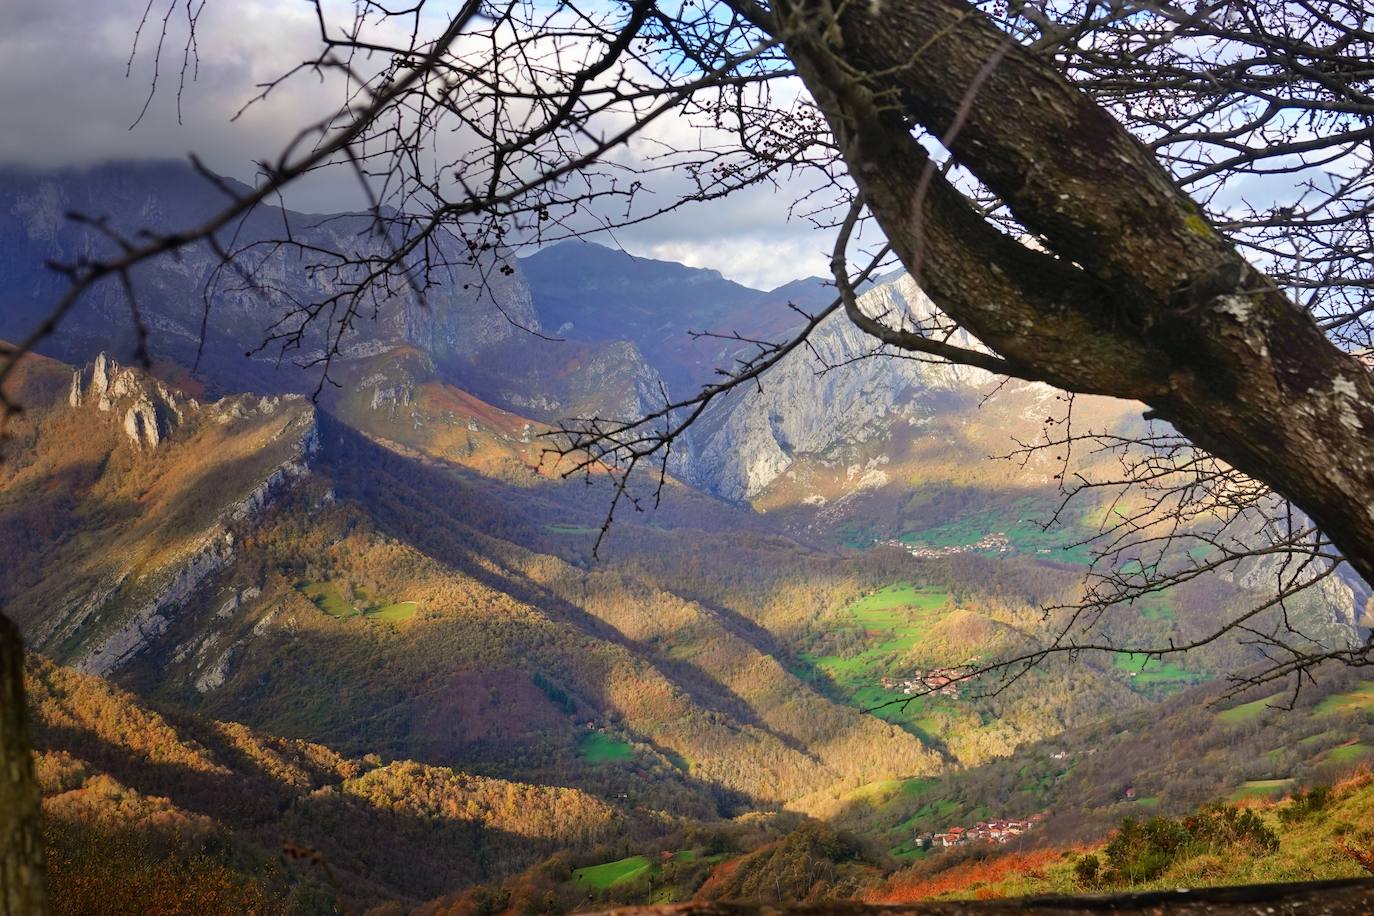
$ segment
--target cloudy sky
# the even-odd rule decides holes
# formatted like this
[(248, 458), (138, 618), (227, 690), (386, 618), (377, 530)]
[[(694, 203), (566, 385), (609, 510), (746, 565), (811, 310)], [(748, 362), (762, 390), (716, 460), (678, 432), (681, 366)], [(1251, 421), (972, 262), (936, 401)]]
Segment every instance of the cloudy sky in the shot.
[[(254, 159), (274, 158), (287, 136), (341, 102), (338, 88), (298, 78), (235, 121), (232, 116), (256, 93), (255, 87), (315, 53), (317, 33), (312, 5), (302, 0), (207, 0), (198, 31), (199, 68), (180, 100), (179, 124), (176, 88), (186, 36), (184, 0), (173, 8), (159, 70), (159, 91), (134, 129), (152, 82), (155, 46), (168, 0), (154, 0), (131, 67), (130, 51), (148, 0), (46, 0), (9, 5), (0, 39), (0, 84), (3, 88), (5, 122), (0, 134), (0, 164), (50, 167), (97, 162), (114, 158), (181, 157), (193, 151), (217, 171), (251, 182)], [(827, 273), (829, 236), (787, 216), (790, 189), (757, 188), (716, 203), (695, 206), (599, 240), (634, 253), (713, 268), (742, 283), (767, 289), (799, 277)], [(297, 189), (287, 202), (301, 209), (328, 212), (358, 207), (360, 200), (343, 180)]]

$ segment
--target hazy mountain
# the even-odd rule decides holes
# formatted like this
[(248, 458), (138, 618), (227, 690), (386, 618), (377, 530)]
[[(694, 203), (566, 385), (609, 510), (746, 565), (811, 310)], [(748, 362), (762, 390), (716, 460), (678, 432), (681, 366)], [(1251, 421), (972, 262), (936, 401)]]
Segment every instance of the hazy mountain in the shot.
[[(611, 340), (560, 346), (536, 336), (541, 325), (520, 272), (495, 270), (501, 256), (489, 254), (468, 267), (457, 243), (439, 238), (440, 255), (453, 265), (422, 303), (408, 293), (368, 302), (354, 328), (343, 337), (335, 375), (348, 379), (351, 364), (400, 347), (418, 347), (441, 373), (494, 402), (546, 418), (576, 414), (629, 415), (658, 399), (658, 376), (631, 345)], [(139, 268), (132, 276), (139, 309), (150, 330), (150, 355), (184, 370), (196, 365), (196, 381), (214, 392), (311, 392), (319, 384), (319, 371), (296, 368), (322, 353), (327, 328), (318, 323), (308, 328), (302, 347), (284, 354), (270, 346), (251, 358), (244, 354), (261, 346), (268, 328), (285, 318), (284, 329), (293, 329), (292, 303), (311, 303), (329, 292), (329, 271), (307, 271), (320, 258), (272, 243), (287, 234), (309, 247), (366, 254), (387, 244), (369, 232), (366, 217), (349, 214), (309, 215), (263, 205), (220, 237), (247, 250), (244, 262), (255, 279), (251, 285), (231, 271), (221, 271), (216, 254), (205, 245)], [(62, 276), (43, 265), (75, 262), (87, 254), (110, 252), (114, 244), (90, 220), (130, 237), (142, 230), (165, 232), (192, 227), (224, 203), (223, 192), (182, 162), (122, 163), (52, 172), (0, 170), (0, 338), (23, 340), (65, 288)], [(111, 280), (94, 288), (39, 350), (70, 361), (84, 362), (103, 350), (126, 362), (134, 356), (135, 324), (121, 285)], [(81, 213), (89, 222), (67, 220), (68, 213)]]
[[(63, 288), (63, 278), (44, 264), (76, 261), (86, 254), (113, 250), (113, 243), (93, 226), (65, 219), (74, 212), (105, 223), (109, 230), (131, 236), (141, 230), (167, 232), (194, 226), (224, 202), (223, 193), (184, 163), (121, 163), (49, 173), (0, 172), (0, 305), (0, 336), (18, 340), (38, 321)], [(222, 390), (309, 390), (316, 378), (289, 365), (278, 371), (273, 351), (246, 360), (243, 352), (262, 343), (265, 329), (284, 315), (291, 301), (310, 301), (322, 294), (328, 279), (307, 277), (309, 258), (273, 245), (250, 250), (248, 259), (263, 283), (253, 289), (231, 274), (218, 273), (215, 253), (203, 245), (137, 270), (132, 278), (139, 306), (152, 332), (149, 343), (154, 355), (189, 367), (196, 358), (203, 318), (206, 332), (201, 377)], [(407, 297), (381, 301), (377, 321), (366, 321), (342, 343), (346, 357), (369, 354), (401, 342), (421, 346), (439, 362), (465, 367), (520, 332), (501, 312), (518, 322), (537, 325), (523, 282), (496, 272), (484, 287), (456, 267), (452, 282), (435, 291), (424, 306)], [(129, 305), (118, 282), (98, 285), (63, 322), (61, 333), (44, 343), (48, 353), (84, 361), (102, 349), (126, 360), (132, 353), (133, 331)], [(384, 243), (368, 235), (364, 218), (350, 215), (310, 216), (264, 205), (222, 237), (244, 247), (281, 238), (288, 231), (302, 242), (345, 250), (368, 250)], [(305, 341), (304, 355), (321, 346), (320, 328)], [(206, 289), (212, 290), (208, 311), (204, 306)]]
[(586, 241), (569, 241), (549, 246), (519, 261), (542, 326), (561, 337), (586, 342), (631, 341), (669, 385), (674, 396), (680, 397), (717, 378), (716, 369), (730, 366), (730, 356), (742, 345), (737, 341), (697, 336), (704, 332), (768, 340), (801, 323), (801, 317), (788, 304), (810, 311), (832, 300), (834, 291), (817, 278), (798, 280), (771, 291), (756, 290), (726, 279), (716, 271), (645, 258)]

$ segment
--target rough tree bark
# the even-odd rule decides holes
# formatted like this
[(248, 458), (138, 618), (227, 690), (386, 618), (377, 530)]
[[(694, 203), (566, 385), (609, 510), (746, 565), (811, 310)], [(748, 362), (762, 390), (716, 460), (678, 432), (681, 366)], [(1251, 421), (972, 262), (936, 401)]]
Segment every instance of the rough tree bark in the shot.
[(45, 872), (39, 820), (39, 800), (28, 733), (27, 712), (23, 691), (24, 661), (22, 641), (17, 626), (0, 614), (0, 916), (39, 916), (47, 911)]
[[(1009, 361), (1022, 374), (1069, 390), (1141, 400), (1191, 439), (1234, 467), (1269, 484), (1308, 512), (1367, 581), (1374, 581), (1374, 463), (1369, 452), (1374, 419), (1374, 384), (1365, 365), (1329, 342), (1313, 319), (1242, 258), (1157, 162), (1119, 123), (1051, 66), (1016, 43), (964, 0), (906, 0), (833, 4), (828, 0), (778, 0), (770, 13), (752, 13), (784, 40), (790, 56), (825, 114), (865, 201), (906, 266), (941, 308)], [(956, 159), (1001, 199), (1050, 253), (1036, 251), (990, 226), (939, 171), (911, 133), (916, 124), (942, 139)], [(915, 336), (898, 344), (922, 349)]]

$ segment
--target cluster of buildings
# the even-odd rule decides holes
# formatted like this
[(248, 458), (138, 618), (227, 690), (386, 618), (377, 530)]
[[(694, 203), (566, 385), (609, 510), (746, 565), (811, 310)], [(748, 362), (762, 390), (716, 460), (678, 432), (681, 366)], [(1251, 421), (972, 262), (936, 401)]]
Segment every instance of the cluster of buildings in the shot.
[(1046, 812), (1041, 812), (1024, 819), (996, 819), (981, 821), (970, 827), (952, 827), (944, 832), (920, 835), (916, 844), (924, 849), (937, 848), (944, 848), (980, 842), (996, 844), (1004, 844), (1027, 831), (1046, 817)]
[(932, 558), (972, 552), (988, 552), (999, 553), (1008, 552), (1012, 549), (1009, 538), (1002, 531), (985, 536), (975, 543), (942, 547), (930, 547), (904, 543), (898, 539), (880, 540), (876, 542), (881, 545), (895, 547), (906, 550), (915, 558)]
[(907, 695), (919, 694), (923, 695), (933, 693), (957, 699), (959, 695), (959, 686), (956, 680), (960, 673), (959, 669), (949, 668), (935, 668), (928, 671), (916, 670), (909, 677), (903, 678), (882, 677), (881, 686), (888, 690), (898, 690)]

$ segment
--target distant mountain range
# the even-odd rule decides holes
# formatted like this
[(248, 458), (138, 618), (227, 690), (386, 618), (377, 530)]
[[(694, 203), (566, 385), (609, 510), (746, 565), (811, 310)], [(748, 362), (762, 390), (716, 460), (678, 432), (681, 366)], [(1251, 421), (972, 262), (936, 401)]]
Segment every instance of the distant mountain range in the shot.
[[(884, 357), (840, 314), (761, 381), (712, 405), (683, 445), (656, 513), (621, 512), (598, 559), (591, 556), (611, 495), (604, 473), (563, 478), (543, 435), (569, 415), (631, 416), (692, 391), (730, 363), (740, 343), (691, 331), (774, 338), (831, 297), (819, 279), (755, 291), (710, 272), (571, 241), (510, 262), (481, 293), (460, 274), (423, 305), (395, 298), (345, 340), (332, 387), (312, 402), (315, 376), (267, 357), (244, 358), (288, 301), (320, 290), (278, 251), (265, 263), (273, 292), (219, 285), (204, 308), (215, 259), (206, 251), (148, 266), (135, 277), (154, 366), (132, 367), (129, 308), (113, 285), (90, 298), (22, 365), (10, 392), (25, 405), (0, 449), (0, 604), (45, 658), (33, 666), (51, 817), (87, 827), (102, 817), (156, 831), (159, 819), (208, 836), (222, 829), (248, 844), (213, 854), (260, 877), (264, 895), (293, 885), (258, 860), (280, 842), (321, 848), (340, 873), (336, 882), (307, 862), (284, 866), (320, 894), (362, 905), (427, 899), (512, 874), (562, 850), (551, 869), (667, 853), (654, 868), (706, 880), (709, 831), (725, 831), (732, 856), (772, 842), (809, 818), (834, 819), (899, 857), (911, 854), (907, 829), (957, 809), (933, 780), (956, 770), (988, 774), (960, 813), (1033, 804), (1001, 785), (1038, 780), (1034, 803), (1059, 805), (1046, 824), (1068, 833), (1065, 765), (1049, 750), (1059, 735), (1092, 742), (1256, 659), (1242, 640), (1225, 640), (1174, 663), (1124, 657), (1055, 662), (991, 696), (956, 691), (914, 700), (900, 691), (911, 679), (1039, 644), (1054, 632), (1043, 606), (1077, 601), (1089, 557), (1082, 546), (1108, 509), (1088, 501), (1045, 530), (1060, 495), (1048, 456), (1017, 465), (987, 459), (1039, 434), (1058, 393), (1039, 385), (999, 385), (980, 371)], [(63, 220), (72, 208), (162, 230), (196, 222), (218, 194), (185, 167), (158, 162), (53, 173), (0, 172), (0, 338), (21, 338), (61, 289), (44, 261), (71, 259), (104, 243), (96, 231)], [(1099, 625), (1106, 639), (1181, 641), (1262, 596), (1270, 569), (1254, 564), (1238, 574), (1199, 578), (1154, 601), (1115, 609)], [(1332, 578), (1284, 610), (1322, 640), (1363, 639), (1364, 584)], [(396, 837), (396, 850), (445, 849), (470, 861), (407, 889), (404, 852), (378, 857), (354, 836), (328, 841), (329, 824)], [(262, 211), (239, 230), (241, 240), (271, 238), (287, 220), (298, 238), (346, 244), (358, 219)], [(931, 307), (908, 276), (890, 276), (863, 293), (869, 311), (920, 314)], [(1129, 431), (1142, 422), (1134, 405), (1083, 397), (1074, 408), (1085, 425)], [(94, 707), (165, 737), (166, 759), (102, 725)], [(520, 805), (561, 805), (581, 818), (574, 832), (521, 814)], [(214, 786), (265, 795), (281, 814), (220, 805)], [(128, 789), (124, 808), (110, 801), (109, 780)]]
[[(586, 242), (564, 242), (512, 263), (507, 274), (480, 263), (464, 275), (461, 269), (422, 305), (403, 296), (381, 303), (377, 317), (344, 338), (341, 379), (378, 354), (408, 347), (423, 353), (427, 371), (498, 406), (546, 423), (577, 416), (632, 417), (690, 394), (731, 366), (744, 343), (703, 333), (778, 340), (833, 298), (833, 290), (815, 277), (769, 291), (752, 290), (710, 271), (642, 258)], [(738, 395), (713, 408), (680, 446), (679, 476), (728, 499), (754, 499), (795, 463), (812, 458), (849, 465), (841, 451), (942, 409), (941, 401), (976, 398), (982, 375), (892, 360), (859, 360), (870, 344), (840, 315), (813, 336), (814, 353), (799, 353), (770, 375), (761, 396)], [(82, 212), (124, 233), (190, 226), (223, 199), (221, 192), (181, 163), (134, 163), (55, 173), (0, 172), (0, 240), (5, 253), (0, 259), (0, 335), (17, 339), (36, 324), (61, 290), (60, 278), (42, 265), (67, 260), (110, 244), (97, 229), (65, 220), (68, 211)], [(292, 301), (306, 301), (324, 288), (287, 254), (273, 247), (258, 267), (271, 282), (260, 290), (216, 273), (216, 258), (207, 249), (149, 266), (133, 278), (154, 356), (181, 368), (197, 365), (194, 383), (210, 393), (311, 391), (319, 377), (289, 364), (322, 348), (321, 327), (282, 365), (273, 351), (245, 358)], [(42, 352), (74, 362), (89, 361), (102, 350), (128, 362), (135, 328), (121, 289), (114, 283), (99, 288), (64, 323), (60, 334), (43, 343)], [(279, 237), (287, 225), (302, 242), (345, 247), (366, 236), (359, 217), (307, 215), (265, 207), (234, 232), (241, 246)], [(915, 287), (898, 277), (867, 293), (875, 308), (926, 309)]]

